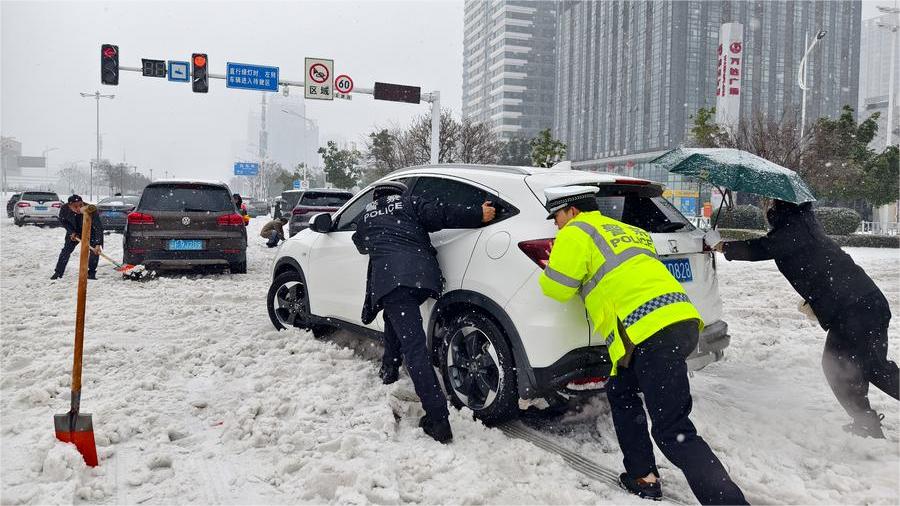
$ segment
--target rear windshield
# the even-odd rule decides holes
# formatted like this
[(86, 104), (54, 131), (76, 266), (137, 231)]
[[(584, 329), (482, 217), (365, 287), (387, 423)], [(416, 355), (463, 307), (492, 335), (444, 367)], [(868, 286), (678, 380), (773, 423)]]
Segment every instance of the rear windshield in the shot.
[(139, 197), (133, 196), (116, 196), (114, 197), (109, 197), (98, 202), (98, 205), (117, 206), (125, 206), (127, 205), (136, 206), (139, 200)]
[(27, 192), (22, 195), (21, 200), (28, 201), (57, 201), (60, 199), (56, 193), (48, 192)]
[(139, 209), (150, 211), (207, 212), (235, 211), (235, 207), (230, 194), (226, 188), (213, 186), (194, 184), (179, 184), (177, 185), (160, 185), (147, 187), (142, 194)]
[(352, 194), (346, 193), (316, 192), (306, 192), (300, 200), (299, 205), (314, 207), (340, 207), (352, 197)]
[(601, 186), (597, 199), (600, 212), (604, 215), (619, 221), (635, 226), (652, 233), (680, 232), (694, 230), (694, 226), (667, 200), (661, 196), (651, 196), (652, 194), (630, 186)]

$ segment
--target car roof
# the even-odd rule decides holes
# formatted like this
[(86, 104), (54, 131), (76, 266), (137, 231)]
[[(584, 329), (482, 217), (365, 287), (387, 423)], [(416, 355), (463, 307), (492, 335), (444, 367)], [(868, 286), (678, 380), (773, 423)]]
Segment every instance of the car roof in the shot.
[(189, 179), (158, 179), (160, 180), (155, 180), (147, 185), (148, 186), (168, 185), (175, 184), (203, 184), (213, 186), (219, 186), (227, 189), (227, 184), (221, 181), (215, 180)]

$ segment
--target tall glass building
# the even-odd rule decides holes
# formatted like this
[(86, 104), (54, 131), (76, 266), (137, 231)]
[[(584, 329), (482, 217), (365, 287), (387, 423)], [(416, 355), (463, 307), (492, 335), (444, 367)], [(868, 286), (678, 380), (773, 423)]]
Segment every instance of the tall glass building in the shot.
[(464, 11), (463, 116), (488, 123), (501, 138), (523, 137), (528, 138), (535, 136), (539, 131), (553, 126), (556, 83), (556, 40), (557, 10), (562, 4), (552, 1), (502, 0), (466, 0)]
[(735, 22), (743, 24), (744, 55), (741, 97), (741, 116), (746, 119), (758, 111), (775, 118), (785, 114), (800, 114), (801, 93), (796, 81), (800, 61), (806, 49), (805, 36), (813, 38), (820, 29), (829, 31), (808, 59), (807, 122), (822, 116), (836, 116), (844, 104), (856, 106), (858, 100), (861, 3), (857, 1), (667, 1), (651, 2), (605, 1), (572, 1), (559, 4), (558, 45), (558, 88), (566, 91), (557, 95), (554, 134), (568, 144), (568, 155), (576, 168), (624, 172), (669, 183), (670, 196), (685, 211), (701, 209), (707, 195), (698, 195), (695, 183), (687, 183), (647, 166), (646, 161), (686, 141), (697, 109), (715, 107), (718, 38), (721, 24)]

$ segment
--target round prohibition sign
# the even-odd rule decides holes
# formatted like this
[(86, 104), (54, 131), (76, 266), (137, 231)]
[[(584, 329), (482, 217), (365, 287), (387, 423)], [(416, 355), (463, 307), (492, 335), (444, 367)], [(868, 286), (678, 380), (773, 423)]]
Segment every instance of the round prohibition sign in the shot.
[(353, 80), (347, 75), (340, 75), (336, 77), (334, 84), (337, 91), (343, 94), (347, 94), (351, 92), (353, 88)]
[(309, 72), (309, 76), (311, 80), (318, 84), (324, 83), (328, 80), (329, 74), (328, 68), (324, 64), (320, 63), (316, 63), (311, 66)]

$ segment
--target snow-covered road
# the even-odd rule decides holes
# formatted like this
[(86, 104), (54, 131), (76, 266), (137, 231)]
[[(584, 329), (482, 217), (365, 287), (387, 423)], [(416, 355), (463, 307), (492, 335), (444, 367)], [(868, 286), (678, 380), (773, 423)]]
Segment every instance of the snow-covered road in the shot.
[[(473, 421), (469, 412), (451, 412), (455, 443), (439, 446), (418, 430), (412, 417), (396, 425), (389, 405), (392, 389), (379, 384), (375, 363), (361, 356), (360, 345), (350, 349), (299, 331), (274, 332), (264, 305), (273, 251), (257, 235), (265, 217), (251, 222), (248, 275), (169, 276), (146, 283), (127, 282), (104, 263), (89, 289), (82, 406), (93, 415), (101, 466), (86, 469), (74, 448), (54, 440), (52, 414), (68, 411), (77, 253), (63, 281), (48, 281), (64, 235), (60, 229), (16, 228), (5, 218), (0, 225), (0, 450), (0, 503), (170, 504), (175, 503), (258, 504), (291, 503), (553, 504), (642, 503), (616, 488), (581, 477), (556, 456)], [(819, 365), (825, 334), (795, 310), (797, 297), (771, 263), (748, 264), (720, 262), (720, 282), (733, 341), (725, 359), (693, 376), (694, 420), (752, 503), (899, 503), (900, 469), (898, 403), (873, 389), (872, 406), (885, 414), (886, 442), (853, 438), (841, 430), (847, 419), (828, 389)], [(548, 437), (616, 470), (622, 462), (603, 397), (544, 427)], [(900, 257), (897, 250), (852, 249), (851, 253), (884, 290), (896, 315), (900, 309)], [(693, 500), (681, 475), (669, 464), (664, 471), (667, 493), (686, 502)], [(106, 252), (121, 259), (121, 235), (107, 236)], [(891, 324), (890, 357), (898, 358), (898, 322)]]

